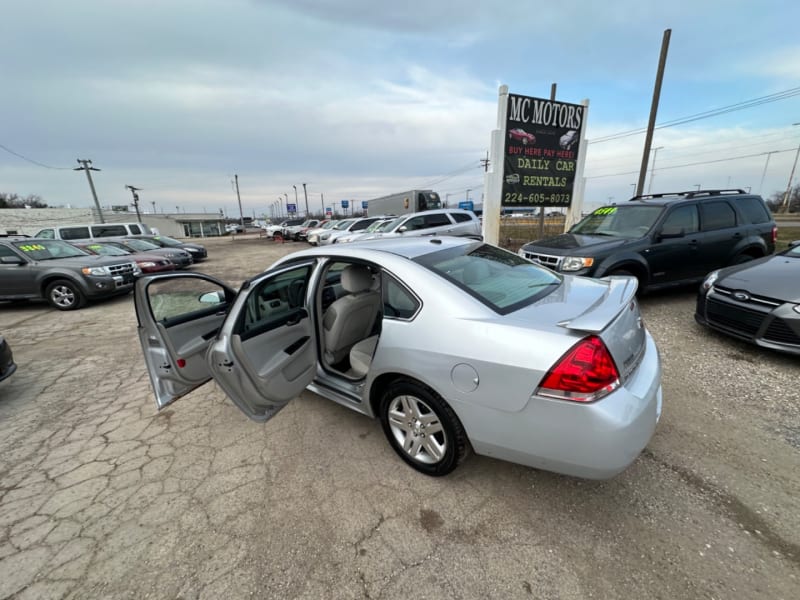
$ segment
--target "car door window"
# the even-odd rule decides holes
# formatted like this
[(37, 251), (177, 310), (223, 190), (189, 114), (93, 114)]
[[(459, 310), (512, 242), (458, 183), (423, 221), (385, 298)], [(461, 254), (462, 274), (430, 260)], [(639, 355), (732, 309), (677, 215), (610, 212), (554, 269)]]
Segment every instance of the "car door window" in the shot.
[(662, 226), (661, 233), (665, 235), (672, 235), (696, 233), (699, 229), (699, 219), (697, 209), (695, 205), (688, 205), (679, 207), (674, 210), (666, 217)]
[(249, 294), (246, 301), (246, 307), (241, 316), (235, 331), (241, 335), (243, 340), (259, 334), (282, 326), (300, 315), (300, 311), (305, 311), (306, 293), (312, 268), (311, 265), (304, 265), (260, 282)]
[(422, 229), (425, 227), (425, 220), (424, 216), (418, 216), (409, 219), (405, 222), (404, 226), (407, 231), (412, 231)]
[(61, 239), (67, 240), (80, 239), (85, 239), (90, 238), (89, 227), (76, 227), (62, 228), (60, 231), (60, 235)]
[(470, 221), (473, 219), (467, 214), (463, 213), (451, 213), (451, 217), (458, 223)]
[(700, 204), (702, 219), (702, 227), (703, 231), (710, 231), (734, 227), (736, 226), (736, 216), (732, 207), (726, 202), (704, 202)]
[(169, 327), (179, 323), (189, 321), (207, 315), (214, 315), (228, 306), (224, 288), (213, 282), (204, 279), (190, 278), (172, 278), (164, 280), (155, 280), (148, 285), (148, 299), (151, 313), (155, 321)]
[(447, 215), (443, 213), (435, 214), (425, 215), (424, 220), (424, 228), (430, 228), (447, 226), (451, 225), (451, 222)]
[(383, 295), (383, 308), (385, 318), (404, 320), (409, 320), (415, 316), (421, 305), (420, 301), (406, 288), (393, 277), (385, 273), (382, 285)]

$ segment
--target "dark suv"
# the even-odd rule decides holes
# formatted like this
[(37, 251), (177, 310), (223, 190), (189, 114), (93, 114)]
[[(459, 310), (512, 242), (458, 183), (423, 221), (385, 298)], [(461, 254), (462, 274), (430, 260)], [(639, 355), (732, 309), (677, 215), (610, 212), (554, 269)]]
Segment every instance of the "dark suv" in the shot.
[(45, 299), (54, 307), (60, 310), (73, 310), (81, 307), (87, 300), (105, 298), (131, 291), (136, 277), (142, 272), (130, 258), (92, 255), (66, 242), (59, 240), (28, 238), (0, 238), (0, 300)]
[(700, 282), (708, 272), (721, 267), (745, 262), (774, 252), (777, 233), (776, 224), (761, 197), (736, 190), (704, 190), (636, 196), (626, 203), (601, 207), (585, 217), (565, 234), (528, 243), (519, 250), (520, 255), (557, 271), (583, 276), (632, 275), (638, 279), (640, 290)]

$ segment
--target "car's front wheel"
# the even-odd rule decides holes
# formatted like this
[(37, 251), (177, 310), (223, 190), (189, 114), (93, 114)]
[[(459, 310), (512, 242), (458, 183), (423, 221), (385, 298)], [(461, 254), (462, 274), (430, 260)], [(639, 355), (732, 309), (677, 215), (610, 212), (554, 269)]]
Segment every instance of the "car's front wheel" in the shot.
[(401, 458), (416, 470), (431, 476), (443, 476), (453, 471), (467, 454), (468, 446), (466, 434), (459, 420), (447, 403), (432, 390), (417, 382), (409, 380), (400, 380), (393, 383), (385, 392), (380, 403), (380, 418), (384, 432), (391, 446)]
[(85, 298), (78, 285), (73, 282), (66, 280), (57, 280), (49, 285), (46, 290), (46, 298), (51, 305), (56, 309), (64, 311), (73, 310), (81, 307), (85, 303)]

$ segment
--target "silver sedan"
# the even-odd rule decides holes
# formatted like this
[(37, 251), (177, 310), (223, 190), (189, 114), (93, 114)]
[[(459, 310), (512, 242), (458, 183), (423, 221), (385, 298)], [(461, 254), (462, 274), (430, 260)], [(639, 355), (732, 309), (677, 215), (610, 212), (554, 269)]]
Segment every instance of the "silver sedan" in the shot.
[(149, 276), (137, 280), (135, 297), (140, 339), (159, 409), (213, 378), (244, 414), (257, 421), (268, 421), (305, 388), (364, 415), (379, 419), (390, 445), (405, 462), (422, 473), (437, 476), (451, 472), (470, 452), (584, 478), (608, 479), (628, 467), (651, 439), (661, 412), (661, 368), (655, 343), (643, 324), (635, 297), (636, 280), (625, 276), (596, 280), (557, 274), (502, 249), (473, 240), (441, 237), (398, 239), (315, 248), (291, 254), (247, 281), (237, 293), (216, 279), (195, 272)]

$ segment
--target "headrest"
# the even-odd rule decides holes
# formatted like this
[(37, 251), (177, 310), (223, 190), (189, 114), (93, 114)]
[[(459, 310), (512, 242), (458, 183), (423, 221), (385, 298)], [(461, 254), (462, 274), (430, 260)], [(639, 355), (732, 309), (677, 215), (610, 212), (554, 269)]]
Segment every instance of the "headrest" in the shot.
[(366, 267), (359, 265), (349, 265), (342, 271), (341, 278), (341, 283), (344, 290), (350, 293), (356, 293), (366, 291), (371, 289), (373, 281), (371, 271)]

